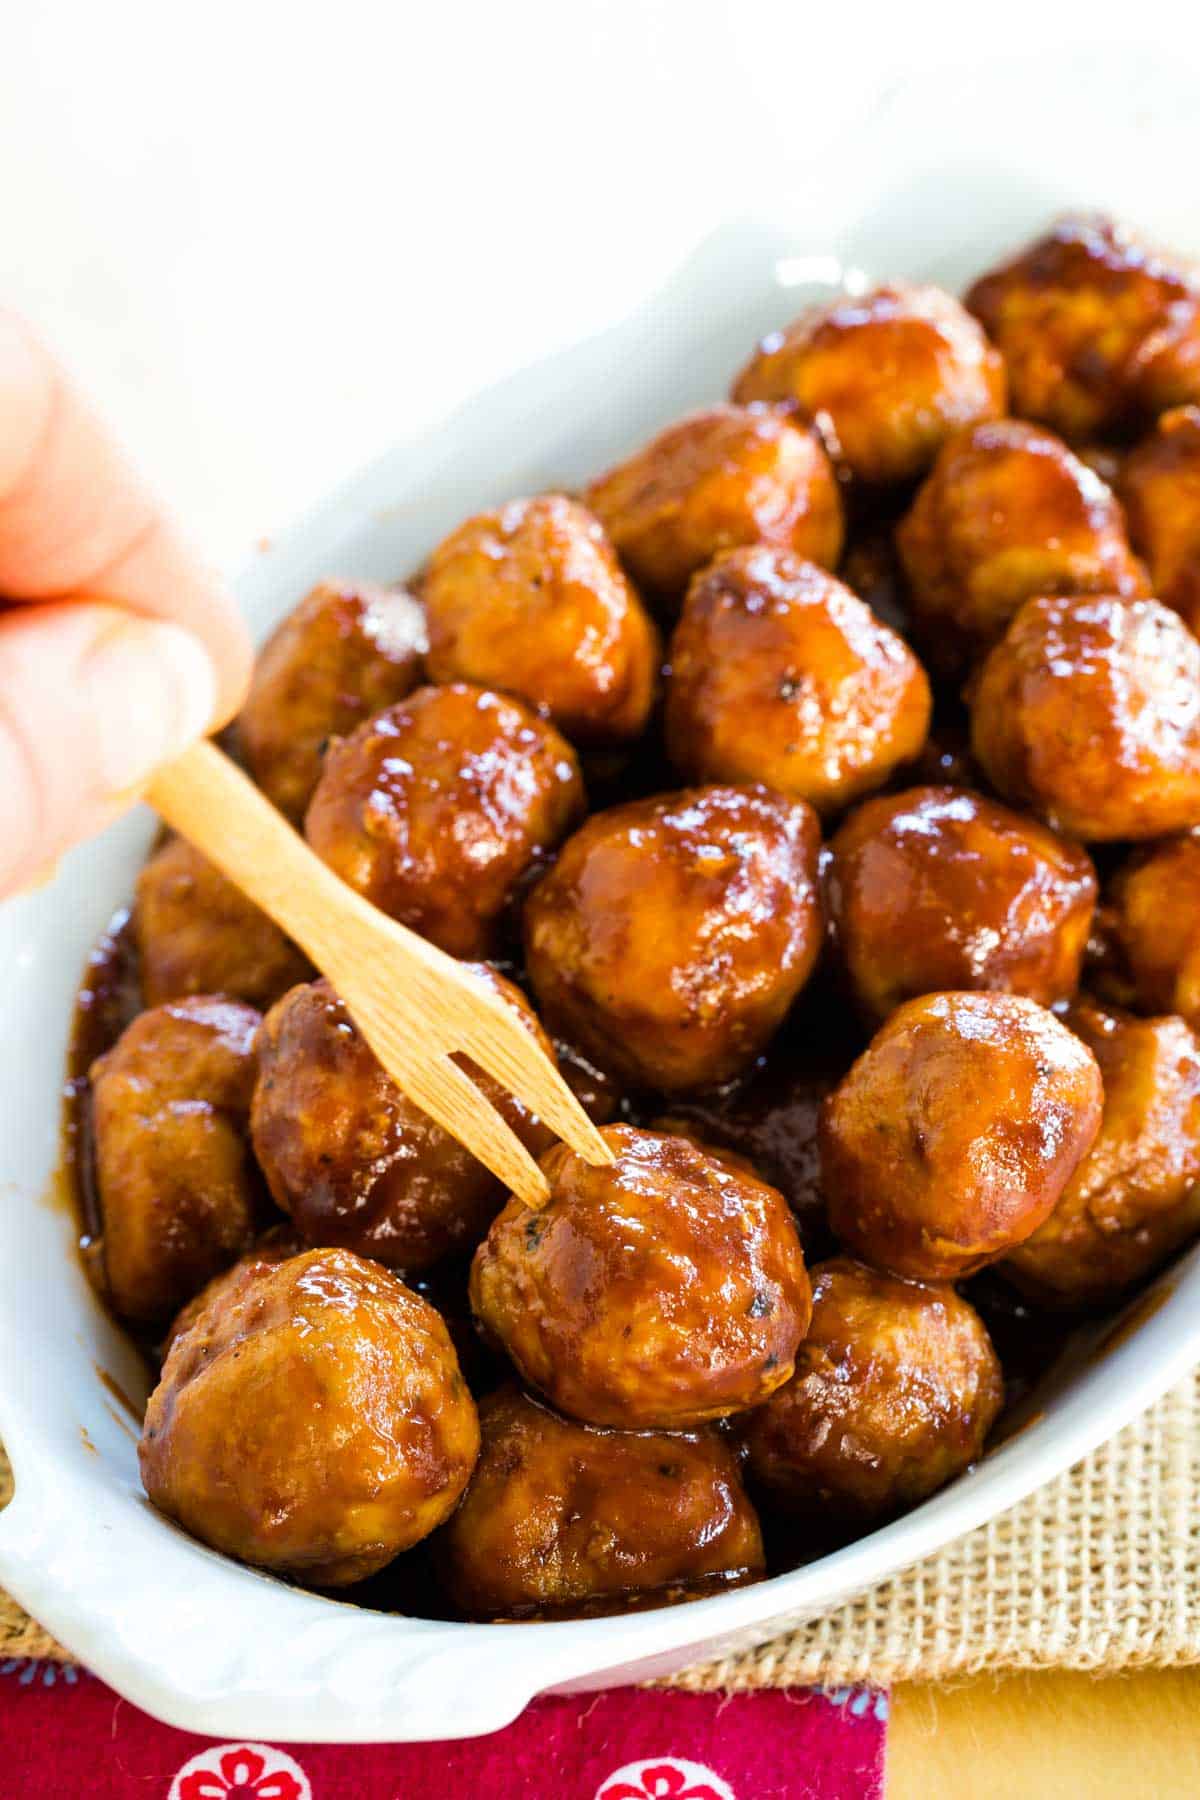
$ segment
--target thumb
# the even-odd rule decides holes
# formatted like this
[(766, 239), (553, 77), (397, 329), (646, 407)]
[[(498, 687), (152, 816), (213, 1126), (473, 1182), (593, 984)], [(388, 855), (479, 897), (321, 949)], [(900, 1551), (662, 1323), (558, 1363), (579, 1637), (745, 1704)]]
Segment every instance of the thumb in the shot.
[(175, 622), (205, 643), (218, 675), (212, 722), (221, 724), (235, 713), (244, 696), (251, 667), (250, 640), (230, 594), (187, 544), (173, 519), (49, 352), (20, 320), (0, 308), (0, 593), (7, 601), (40, 604), (95, 595), (114, 595), (126, 610)]
[(10, 892), (38, 878), (46, 863), (130, 804), (156, 768), (206, 732), (218, 699), (213, 663), (197, 637), (179, 625), (132, 613), (113, 604), (92, 600), (13, 607), (0, 614), (0, 893)]

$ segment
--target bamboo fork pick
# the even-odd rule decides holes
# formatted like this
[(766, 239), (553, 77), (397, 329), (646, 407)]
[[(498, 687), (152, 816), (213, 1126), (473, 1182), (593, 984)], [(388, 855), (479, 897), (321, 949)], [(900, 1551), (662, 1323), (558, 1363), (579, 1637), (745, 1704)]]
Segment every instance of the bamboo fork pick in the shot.
[(157, 772), (145, 796), (164, 821), (188, 840), (285, 931), (329, 980), (385, 1070), (409, 1098), (466, 1147), (530, 1208), (544, 1205), (549, 1187), (535, 1160), (453, 1057), (457, 1053), (469, 1057), (542, 1118), (545, 1124), (590, 1164), (610, 1163), (613, 1155), (562, 1077), (512, 1010), (460, 963), (365, 901), (326, 866), (244, 774), (212, 743), (200, 743)]

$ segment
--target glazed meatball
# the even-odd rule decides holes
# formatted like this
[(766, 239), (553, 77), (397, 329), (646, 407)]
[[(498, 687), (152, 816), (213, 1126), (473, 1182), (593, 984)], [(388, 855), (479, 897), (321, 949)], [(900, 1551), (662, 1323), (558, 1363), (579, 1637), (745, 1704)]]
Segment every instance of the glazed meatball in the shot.
[[(345, 1247), (394, 1268), (419, 1271), (452, 1252), (472, 1250), (504, 1201), (504, 1188), (487, 1169), (403, 1094), (384, 1071), (326, 981), (295, 988), (267, 1014), (259, 1041), (260, 1068), (251, 1118), (254, 1149), (272, 1193), (310, 1245)], [(456, 1059), (535, 1157), (550, 1146), (552, 1135), (526, 1108), (467, 1058)], [(484, 965), (474, 970), (516, 1013), (552, 1062), (554, 1051), (520, 991)]]
[(1193, 632), (1200, 632), (1200, 406), (1185, 406), (1166, 413), (1154, 431), (1123, 461), (1119, 490), (1125, 505), (1131, 537), (1149, 565), (1155, 596), (1178, 611)]
[(244, 1561), (320, 1587), (341, 1587), (367, 1577), (440, 1525), (454, 1508), (472, 1472), (479, 1448), (478, 1420), (444, 1324), (436, 1312), (389, 1272), (344, 1250), (312, 1250), (227, 1289), (175, 1340), (148, 1406), (139, 1453), (142, 1481), (153, 1504), (206, 1544)]
[(723, 550), (752, 543), (767, 543), (828, 567), (836, 566), (842, 546), (842, 506), (833, 469), (816, 435), (769, 410), (725, 405), (694, 414), (667, 429), (633, 456), (593, 482), (584, 496), (604, 526), (634, 581), (661, 604), (676, 605), (691, 576)]
[(306, 834), (313, 848), (340, 877), (378, 907), (455, 956), (486, 956), (498, 940), (501, 915), (515, 890), (584, 810), (583, 786), (574, 752), (557, 731), (518, 702), (466, 684), (424, 688), (367, 722), (330, 750), (306, 819)]
[(184, 839), (171, 838), (148, 860), (137, 877), (133, 922), (143, 998), (151, 1006), (193, 995), (222, 993), (262, 1009), (312, 972), (307, 958), (255, 904)]
[(965, 301), (1005, 357), (1013, 412), (1047, 424), (1075, 443), (1123, 430), (1170, 406), (1200, 399), (1200, 284), (1182, 261), (1159, 255), (1109, 220), (1070, 216), (1012, 260), (976, 281)]
[(787, 1380), (808, 1322), (810, 1294), (803, 1256), (787, 1204), (774, 1188), (687, 1140), (614, 1124), (601, 1133), (615, 1155), (611, 1166), (591, 1166), (561, 1144), (542, 1159), (551, 1197), (543, 1209), (532, 1212), (513, 1196), (476, 1253), (471, 1276), (471, 1302), (486, 1331), (503, 1345), (522, 1375), (561, 1411), (591, 1424), (630, 1429), (682, 1429), (756, 1405)]
[(954, 673), (1000, 637), (1023, 602), (1033, 596), (1097, 593), (1139, 597), (1150, 593), (1146, 572), (1130, 550), (1121, 509), (1108, 487), (1054, 435), (1016, 420), (1001, 420), (976, 426), (949, 439), (896, 535), (908, 581), (914, 621), (932, 660), (943, 670)]
[(1180, 1017), (1137, 1019), (1082, 1005), (1067, 1016), (1069, 1024), (1096, 1056), (1104, 1084), (1104, 1109), (1099, 1134), (1047, 1220), (1002, 1265), (1003, 1271), (1026, 1293), (1043, 1305), (1077, 1307), (1112, 1303), (1200, 1230), (1200, 1042)]
[(716, 1432), (636, 1433), (601, 1430), (569, 1421), (509, 1387), (490, 1396), (480, 1407), (482, 1450), (470, 1487), (437, 1544), (439, 1568), (458, 1609), (476, 1619), (549, 1613), (564, 1617), (616, 1609), (638, 1598), (681, 1599), (763, 1574), (764, 1558), (758, 1520), (743, 1490), (735, 1452)]
[(668, 753), (684, 777), (696, 780), (760, 781), (829, 813), (883, 784), (896, 766), (918, 755), (929, 729), (931, 698), (927, 677), (909, 648), (836, 578), (786, 552), (753, 546), (726, 553), (694, 578), (670, 646), (665, 722)]
[(406, 590), (329, 581), (319, 584), (277, 627), (258, 654), (250, 691), (237, 723), (238, 743), (248, 771), (272, 801), (293, 823), (300, 823), (320, 775), (326, 746), (377, 712), (405, 697), (421, 678), (421, 658), (426, 647), (425, 619), (419, 604)]
[(1187, 834), (1137, 852), (1116, 872), (1110, 885), (1103, 917), (1130, 985), (1129, 998), (1144, 1010), (1176, 1012), (1200, 1030), (1200, 835)]
[(548, 715), (567, 737), (581, 746), (616, 746), (641, 734), (654, 701), (661, 649), (657, 631), (623, 572), (598, 520), (580, 504), (559, 494), (518, 501), (469, 519), (436, 549), (425, 573), (422, 589), (430, 640), (427, 668), (434, 682), (468, 681), (510, 692)]
[(1151, 838), (1200, 822), (1200, 645), (1175, 613), (1157, 602), (1094, 598), (1028, 600), (984, 663), (971, 696), (972, 749), (991, 783), (1004, 798), (1033, 809), (1053, 827), (1089, 842)]
[(786, 329), (769, 335), (733, 385), (733, 398), (742, 402), (790, 402), (823, 430), (837, 463), (858, 479), (873, 484), (902, 482), (923, 473), (952, 429), (1004, 413), (1006, 388), (1003, 364), (975, 322), (951, 296), (936, 288), (893, 283), (860, 298), (847, 296), (807, 312)]
[(713, 786), (631, 803), (594, 816), (565, 844), (553, 868), (530, 893), (524, 914), (527, 968), (546, 1021), (604, 1067), (634, 1084), (674, 1092), (720, 1083), (750, 1064), (779, 1024), (816, 962), (823, 930), (815, 875), (820, 830), (807, 804), (752, 789)]
[(839, 1241), (872, 1266), (909, 1280), (956, 1280), (997, 1259), (1030, 1235), (1050, 1213), (1097, 1134), (1102, 1106), (1101, 1076), (1092, 1052), (1048, 1011), (1023, 996), (955, 991), (911, 1000), (895, 1011), (823, 1106), (819, 1130), (822, 1176), (832, 1227)]
[(916, 1505), (959, 1474), (978, 1458), (1005, 1396), (1000, 1365), (980, 1315), (951, 1286), (898, 1280), (841, 1257), (813, 1270), (813, 1318), (791, 1381), (748, 1418), (748, 1474), (780, 1509), (797, 1516), (859, 1525), (877, 1522)]
[(831, 842), (824, 891), (839, 959), (864, 1016), (881, 1022), (905, 1000), (940, 990), (985, 990), (1023, 994), (1049, 1007), (1075, 993), (1098, 890), (1093, 867), (1084, 850), (1033, 820), (968, 791), (951, 787), (920, 787), (869, 801), (853, 812)]
[(145, 1324), (165, 1322), (213, 1276), (243, 1253), (251, 1244), (260, 1192), (247, 1140), (248, 1117), (257, 1066), (254, 1046), (261, 1015), (243, 1004), (217, 997), (193, 997), (143, 1011), (91, 1068), (91, 1113), (102, 1242), (100, 1263), (111, 1304), (124, 1317)]

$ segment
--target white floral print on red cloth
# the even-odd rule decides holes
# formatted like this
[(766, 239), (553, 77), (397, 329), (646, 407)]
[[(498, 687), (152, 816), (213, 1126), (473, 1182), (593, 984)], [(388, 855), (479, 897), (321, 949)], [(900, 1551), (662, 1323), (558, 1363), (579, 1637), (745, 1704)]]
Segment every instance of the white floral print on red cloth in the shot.
[(195, 1755), (176, 1772), (170, 1787), (168, 1800), (313, 1800), (310, 1784), (301, 1766), (287, 1753), (273, 1746), (254, 1743), (215, 1744)]
[(597, 1791), (596, 1800), (738, 1800), (732, 1788), (710, 1768), (690, 1760), (672, 1756), (654, 1758), (628, 1763), (607, 1778)]
[(365, 1800), (534, 1800), (772, 1800), (882, 1800), (885, 1726), (877, 1696), (851, 1689), (839, 1705), (819, 1694), (780, 1690), (730, 1695), (621, 1689), (537, 1699), (514, 1723), (480, 1738), (443, 1742), (337, 1744), (207, 1740), (153, 1720), (82, 1669), (44, 1683), (42, 1666), (12, 1661), (8, 1679), (0, 1678), (0, 1800), (75, 1800)]

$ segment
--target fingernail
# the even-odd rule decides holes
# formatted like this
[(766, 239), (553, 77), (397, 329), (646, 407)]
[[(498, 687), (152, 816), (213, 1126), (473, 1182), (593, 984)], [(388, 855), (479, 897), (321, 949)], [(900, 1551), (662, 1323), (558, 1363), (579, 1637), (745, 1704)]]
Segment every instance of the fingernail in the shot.
[(207, 730), (216, 706), (216, 675), (207, 653), (192, 633), (172, 624), (130, 616), (103, 634), (89, 650), (82, 674), (98, 732), (97, 788), (111, 797), (142, 786), (160, 765), (179, 754)]

